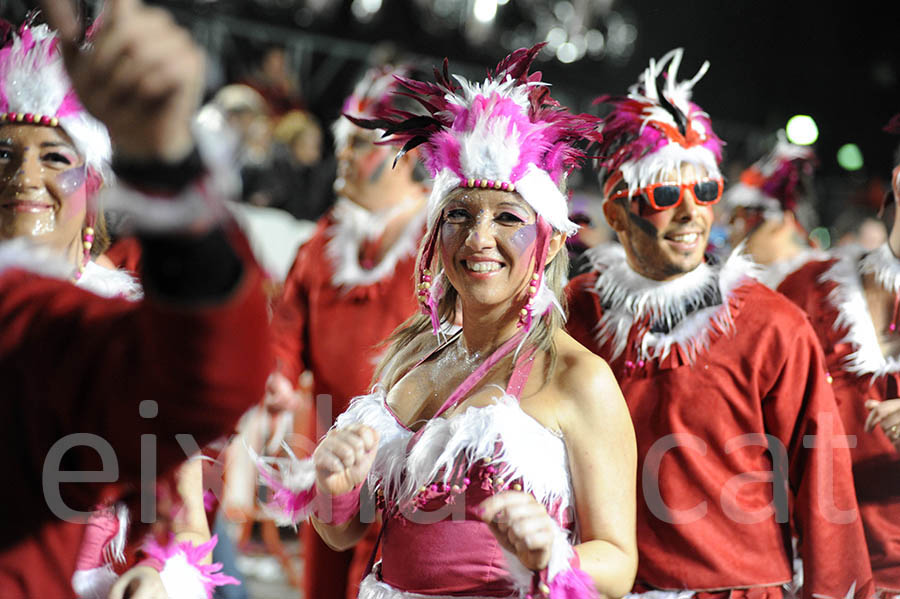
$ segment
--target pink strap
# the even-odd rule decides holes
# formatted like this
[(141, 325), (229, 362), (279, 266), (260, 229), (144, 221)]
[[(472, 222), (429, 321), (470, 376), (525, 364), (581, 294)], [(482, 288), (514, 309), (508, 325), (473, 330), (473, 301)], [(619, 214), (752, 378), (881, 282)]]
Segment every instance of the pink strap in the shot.
[(533, 366), (533, 361), (535, 350), (533, 349), (527, 353), (519, 357), (513, 372), (509, 380), (506, 391), (507, 394), (520, 399), (521, 393), (527, 381)]
[(485, 376), (487, 372), (516, 347), (521, 341), (524, 332), (520, 331), (502, 345), (462, 382), (444, 403), (432, 418), (437, 418), (464, 399), (476, 384)]

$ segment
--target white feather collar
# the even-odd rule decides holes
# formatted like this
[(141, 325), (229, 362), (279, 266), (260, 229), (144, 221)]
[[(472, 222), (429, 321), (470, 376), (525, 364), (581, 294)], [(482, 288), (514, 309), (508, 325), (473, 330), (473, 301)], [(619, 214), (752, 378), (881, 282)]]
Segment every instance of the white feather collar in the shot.
[[(7, 242), (0, 242), (0, 273), (8, 269), (22, 269), (39, 275), (62, 280), (72, 279), (74, 268), (45, 246), (37, 244), (26, 238), (18, 238)], [(97, 295), (105, 297), (121, 297), (131, 300), (139, 300), (143, 295), (140, 283), (125, 271), (111, 270), (89, 261), (76, 285)]]
[(833, 325), (835, 331), (847, 330), (846, 334), (838, 343), (849, 343), (855, 350), (845, 358), (845, 368), (858, 376), (873, 375), (877, 378), (886, 374), (900, 371), (900, 358), (883, 355), (876, 331), (870, 315), (862, 284), (862, 275), (871, 273), (882, 287), (896, 295), (900, 289), (900, 261), (894, 256), (886, 243), (877, 249), (866, 254), (864, 249), (858, 246), (850, 246), (834, 250), (832, 255), (838, 260), (818, 278), (820, 283), (833, 282), (837, 286), (828, 294), (828, 300), (838, 313)]
[[(333, 286), (350, 288), (360, 285), (371, 285), (391, 275), (399, 261), (414, 254), (424, 226), (424, 209), (413, 217), (392, 246), (377, 265), (371, 269), (364, 269), (359, 262), (360, 245), (367, 240), (377, 239), (384, 231), (386, 226), (396, 213), (394, 209), (379, 213), (373, 213), (344, 198), (339, 198), (332, 212), (336, 222), (328, 231), (330, 238), (326, 246), (326, 253), (331, 261), (333, 270), (332, 281)], [(409, 207), (408, 202), (403, 202), (396, 208), (405, 209)]]
[(119, 297), (133, 301), (137, 301), (143, 297), (143, 292), (140, 283), (130, 274), (123, 270), (114, 270), (100, 266), (91, 261), (86, 266), (82, 275), (76, 282), (77, 286), (103, 297)]
[(780, 260), (768, 265), (760, 265), (760, 269), (756, 276), (759, 281), (771, 289), (777, 289), (784, 279), (807, 263), (813, 261), (823, 261), (829, 259), (830, 256), (825, 252), (821, 250), (812, 248), (805, 248), (799, 252), (796, 256), (784, 260)]
[[(671, 281), (662, 282), (646, 278), (633, 270), (628, 263), (623, 248), (617, 244), (605, 244), (589, 250), (587, 254), (593, 269), (599, 274), (592, 291), (599, 296), (604, 312), (596, 328), (596, 339), (601, 345), (611, 341), (612, 360), (624, 353), (630, 331), (635, 322), (648, 318), (666, 325), (669, 333), (654, 333), (647, 331), (642, 334), (639, 354), (642, 359), (663, 359), (677, 345), (691, 362), (706, 348), (714, 330), (728, 332), (734, 326), (729, 301), (735, 290), (748, 282), (758, 267), (743, 252), (743, 246), (739, 246), (720, 267), (703, 263), (692, 271)], [(691, 311), (687, 308), (705, 305), (710, 295), (718, 293), (723, 303)]]
[[(560, 512), (572, 504), (572, 493), (565, 442), (520, 409), (517, 398), (503, 394), (494, 405), (483, 407), (472, 407), (450, 418), (436, 418), (429, 421), (412, 448), (407, 450), (413, 433), (399, 424), (388, 408), (384, 391), (379, 389), (371, 394), (355, 399), (347, 411), (338, 418), (335, 427), (342, 428), (361, 421), (379, 432), (379, 449), (370, 474), (369, 484), (373, 488), (380, 487), (392, 505), (405, 505), (415, 497), (421, 487), (436, 483), (449, 482), (448, 477), (463, 455), (468, 467), (485, 458), (491, 458), (498, 469), (497, 475), (504, 480), (522, 479), (523, 490), (531, 493), (549, 509), (558, 505)], [(501, 444), (498, 454), (497, 441)]]

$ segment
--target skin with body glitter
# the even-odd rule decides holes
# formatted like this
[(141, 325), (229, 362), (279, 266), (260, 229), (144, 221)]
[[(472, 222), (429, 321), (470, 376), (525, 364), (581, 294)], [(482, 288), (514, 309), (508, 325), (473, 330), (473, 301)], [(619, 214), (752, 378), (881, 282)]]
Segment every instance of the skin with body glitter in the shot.
[(442, 263), (450, 283), (458, 290), (468, 290), (462, 295), (480, 303), (498, 304), (522, 297), (532, 272), (537, 234), (536, 214), (517, 194), (499, 190), (460, 189), (449, 197), (443, 212), (440, 227), (440, 252)]
[(78, 263), (81, 253), (81, 234), (87, 215), (86, 168), (70, 139), (61, 128), (33, 125), (7, 125), (0, 126), (0, 238), (5, 240), (20, 237), (30, 237), (57, 250)]

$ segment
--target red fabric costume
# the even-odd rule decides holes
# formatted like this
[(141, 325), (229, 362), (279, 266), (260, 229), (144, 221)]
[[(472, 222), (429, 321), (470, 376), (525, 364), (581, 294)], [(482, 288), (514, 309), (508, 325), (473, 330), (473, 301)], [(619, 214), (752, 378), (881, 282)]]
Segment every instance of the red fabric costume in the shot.
[[(332, 409), (316, 416), (318, 409), (311, 410), (306, 437), (316, 443), (328, 430), (338, 415), (346, 410), (351, 399), (368, 391), (378, 358), (383, 350), (379, 346), (394, 330), (417, 311), (413, 279), (416, 245), (422, 233), (421, 220), (416, 219), (377, 266), (368, 261), (366, 248), (344, 239), (334, 210), (321, 219), (314, 236), (302, 246), (286, 279), (283, 296), (276, 306), (272, 326), (276, 357), (281, 373), (294, 383), (305, 369), (313, 372), (313, 397), (329, 396)], [(356, 586), (364, 575), (377, 533), (374, 526), (353, 551), (335, 552), (328, 548), (311, 527), (306, 526), (303, 533), (305, 550), (305, 597), (356, 597)], [(362, 263), (360, 274), (364, 277), (381, 267), (385, 275), (370, 283), (338, 284), (334, 281), (349, 278), (340, 266), (334, 250), (353, 253), (344, 257)], [(392, 260), (397, 260), (392, 268), (386, 268)], [(329, 246), (332, 240), (342, 243)]]
[[(728, 596), (728, 590), (762, 586), (755, 591), (777, 597), (792, 577), (789, 519), (799, 534), (805, 574), (803, 597), (871, 597), (873, 586), (851, 478), (849, 453), (840, 445), (842, 429), (814, 333), (803, 314), (783, 298), (746, 276), (751, 264), (736, 254), (720, 267), (705, 264), (671, 282), (655, 282), (640, 276), (628, 267), (620, 247), (591, 250), (594, 270), (570, 282), (568, 330), (575, 338), (610, 363), (630, 409), (637, 437), (639, 471), (637, 537), (640, 556), (635, 592), (657, 589), (706, 591), (715, 596)], [(810, 435), (815, 435), (816, 447), (808, 447)]]
[(897, 475), (900, 464), (900, 456), (882, 429), (866, 432), (864, 426), (869, 412), (865, 407), (866, 399), (884, 400), (899, 397), (900, 369), (897, 362), (883, 357), (863, 293), (862, 276), (864, 272), (873, 272), (876, 277), (900, 273), (900, 264), (886, 245), (866, 256), (860, 247), (840, 250), (830, 260), (810, 262), (787, 278), (778, 289), (808, 314), (824, 350), (827, 368), (833, 380), (832, 385), (845, 430), (856, 438), (856, 445), (851, 451), (854, 479), (876, 586), (880, 590), (900, 593), (900, 479)]
[[(186, 458), (173, 435), (190, 432), (200, 446), (229, 431), (240, 415), (262, 395), (265, 378), (272, 366), (265, 310), (258, 269), (244, 246), (245, 268), (240, 285), (220, 302), (187, 308), (148, 290), (148, 299), (136, 303), (121, 299), (104, 299), (61, 280), (41, 276), (18, 267), (0, 268), (0, 374), (5, 389), (0, 411), (0, 450), (7, 458), (4, 479), (6, 483), (4, 526), (0, 527), (0, 594), (4, 599), (73, 597), (70, 583), (85, 525), (58, 519), (50, 510), (41, 475), (51, 447), (68, 434), (83, 433), (99, 436), (116, 452), (117, 476), (95, 477), (92, 482), (62, 482), (58, 489), (67, 508), (87, 512), (100, 503), (128, 494), (134, 500), (142, 473), (167, 472)], [(96, 472), (105, 469), (96, 450), (82, 444), (64, 452), (58, 471)], [(139, 416), (139, 406), (144, 399), (158, 402), (158, 415)]]

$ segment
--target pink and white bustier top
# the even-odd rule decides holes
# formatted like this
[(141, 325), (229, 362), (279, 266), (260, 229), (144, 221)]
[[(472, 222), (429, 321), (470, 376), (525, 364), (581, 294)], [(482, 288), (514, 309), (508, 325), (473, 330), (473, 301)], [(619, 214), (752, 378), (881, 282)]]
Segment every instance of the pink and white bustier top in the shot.
[(417, 596), (514, 597), (531, 584), (532, 573), (524, 568), (515, 556), (503, 550), (475, 510), (485, 498), (510, 488), (533, 494), (559, 526), (558, 542), (554, 545), (549, 572), (550, 579), (558, 571), (569, 568), (576, 532), (567, 454), (564, 440), (521, 410), (516, 397), (505, 393), (493, 405), (470, 408), (449, 418), (432, 418), (415, 434), (395, 417), (382, 390), (357, 398), (336, 422), (337, 429), (361, 422), (375, 429), (379, 435), (379, 447), (368, 481), (383, 516), (384, 525), (381, 567), (365, 581), (360, 597), (413, 597)]

